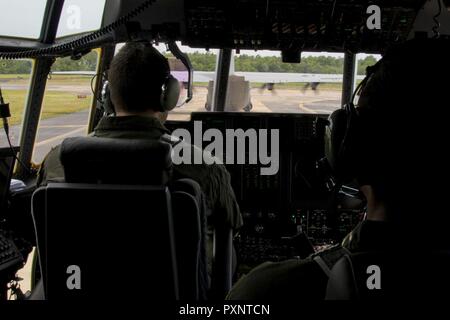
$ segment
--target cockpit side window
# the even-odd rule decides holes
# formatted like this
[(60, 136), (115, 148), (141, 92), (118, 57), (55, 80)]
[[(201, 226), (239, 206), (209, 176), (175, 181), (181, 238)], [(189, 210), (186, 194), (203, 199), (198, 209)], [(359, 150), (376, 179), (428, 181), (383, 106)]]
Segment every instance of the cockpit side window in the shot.
[(54, 147), (58, 145), (67, 137), (80, 136), (86, 135), (88, 122), (93, 96), (92, 86), (96, 72), (98, 61), (98, 51), (94, 50), (78, 60), (72, 60), (68, 57), (64, 58), (58, 58), (53, 65), (46, 87), (38, 130), (33, 153), (32, 161), (36, 164), (41, 163), (47, 153)]
[[(32, 68), (32, 60), (0, 60), (0, 86), (5, 103), (9, 103), (11, 116), (8, 121), (10, 126), (9, 136), (11, 140), (12, 145), (18, 146), (20, 142), (20, 135), (26, 99), (30, 84), (30, 76)], [(0, 131), (0, 148), (7, 147), (8, 143), (3, 128)]]

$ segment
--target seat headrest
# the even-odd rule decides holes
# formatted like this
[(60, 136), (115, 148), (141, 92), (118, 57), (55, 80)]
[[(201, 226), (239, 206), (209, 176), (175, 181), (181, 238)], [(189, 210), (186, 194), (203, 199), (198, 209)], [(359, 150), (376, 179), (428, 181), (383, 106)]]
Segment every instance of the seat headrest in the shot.
[(152, 185), (156, 185), (167, 184), (171, 176), (172, 171), (171, 150), (171, 145), (165, 142), (157, 140), (117, 139), (93, 137), (77, 137), (64, 139), (60, 149), (60, 159), (64, 168), (65, 178), (66, 182), (77, 183), (127, 184)]

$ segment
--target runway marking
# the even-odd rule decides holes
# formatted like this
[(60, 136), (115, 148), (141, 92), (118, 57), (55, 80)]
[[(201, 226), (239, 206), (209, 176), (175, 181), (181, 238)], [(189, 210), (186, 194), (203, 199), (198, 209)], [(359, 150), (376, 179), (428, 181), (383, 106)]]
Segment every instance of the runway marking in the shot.
[(256, 98), (253, 98), (252, 96), (252, 101), (253, 109), (250, 111), (257, 112), (266, 113), (270, 113), (273, 111), (268, 107), (263, 103), (263, 102)]
[(43, 125), (39, 126), (39, 128), (75, 128), (86, 127), (86, 125)]
[(300, 103), (299, 106), (300, 110), (304, 111), (308, 113), (317, 114), (317, 111), (309, 108), (305, 107), (303, 103)]
[(79, 132), (85, 131), (87, 126), (85, 126), (80, 128), (79, 128), (66, 133), (61, 135), (56, 136), (52, 138), (45, 140), (42, 141), (35, 144), (35, 147), (37, 147), (49, 144), (58, 140), (63, 139)]
[(335, 101), (335, 99), (329, 99), (324, 98), (320, 99), (315, 99), (302, 102), (305, 103), (313, 103), (322, 102), (331, 101)]
[[(316, 109), (316, 111), (315, 109), (316, 113), (329, 114), (331, 114), (334, 110), (317, 109)], [(337, 107), (336, 109), (338, 109)]]

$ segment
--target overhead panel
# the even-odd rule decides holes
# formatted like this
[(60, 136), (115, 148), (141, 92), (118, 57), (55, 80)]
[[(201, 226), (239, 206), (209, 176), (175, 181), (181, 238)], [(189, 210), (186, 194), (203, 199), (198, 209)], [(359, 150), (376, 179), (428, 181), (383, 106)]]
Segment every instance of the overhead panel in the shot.
[[(186, 0), (185, 4), (186, 18), (186, 34), (184, 42), (193, 47), (208, 47), (213, 48), (230, 47), (240, 49), (256, 49), (318, 51), (341, 51), (345, 50), (375, 52), (391, 43), (405, 40), (414, 22), (417, 12), (421, 7), (424, 1), (413, 0), (409, 1), (366, 1), (356, 0), (352, 1), (318, 0), (299, 1), (283, 0), (235, 0), (229, 1), (207, 0)], [(381, 29), (368, 29), (367, 22), (371, 15), (368, 11), (368, 7), (374, 4), (380, 8)]]

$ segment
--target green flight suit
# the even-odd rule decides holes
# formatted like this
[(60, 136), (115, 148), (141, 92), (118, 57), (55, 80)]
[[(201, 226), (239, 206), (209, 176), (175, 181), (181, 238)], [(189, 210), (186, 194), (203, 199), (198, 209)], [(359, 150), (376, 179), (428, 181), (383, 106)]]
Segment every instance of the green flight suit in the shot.
[[(204, 164), (181, 164), (179, 165), (174, 165), (173, 175), (174, 179), (185, 178), (189, 178), (199, 183), (205, 195), (206, 203), (208, 209), (211, 213), (212, 220), (217, 223), (224, 223), (235, 229), (241, 228), (243, 222), (239, 208), (230, 181), (230, 176), (226, 169), (223, 165), (215, 164), (210, 165)], [(123, 117), (106, 117), (102, 118), (92, 134), (92, 136), (105, 138), (146, 139), (152, 140), (159, 139), (165, 134), (170, 134), (169, 130), (164, 127), (158, 119), (152, 117), (134, 116), (127, 116)], [(49, 182), (59, 182), (64, 181), (64, 171), (59, 158), (60, 147), (58, 146), (50, 151), (42, 163), (38, 176), (38, 186), (47, 184)], [(192, 145), (192, 154), (204, 151)]]

